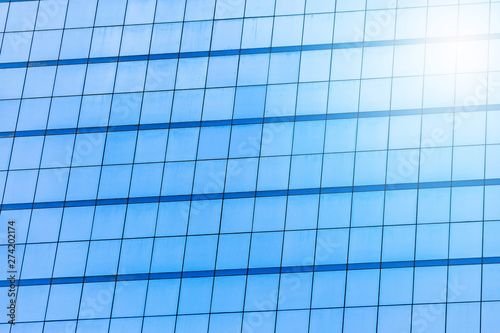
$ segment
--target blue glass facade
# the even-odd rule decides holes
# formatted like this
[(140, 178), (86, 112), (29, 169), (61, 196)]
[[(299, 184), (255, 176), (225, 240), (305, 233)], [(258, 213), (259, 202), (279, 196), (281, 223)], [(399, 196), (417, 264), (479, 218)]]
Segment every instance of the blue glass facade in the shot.
[[(0, 246), (6, 263), (0, 263), (1, 332), (85, 333), (89, 332), (248, 333), (494, 333), (500, 326), (500, 41), (500, 0), (456, 0), (0, 0)], [(16, 289), (12, 299), (8, 265), (9, 221), (15, 224)], [(15, 325), (8, 324), (7, 308), (13, 298), (16, 305)]]

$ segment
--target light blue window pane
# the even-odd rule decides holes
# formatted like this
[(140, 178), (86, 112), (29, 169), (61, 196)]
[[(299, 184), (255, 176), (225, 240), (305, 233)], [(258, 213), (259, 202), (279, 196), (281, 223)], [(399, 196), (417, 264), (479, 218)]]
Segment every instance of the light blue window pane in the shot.
[(109, 332), (112, 333), (119, 333), (128, 330), (140, 331), (142, 328), (142, 318), (122, 318), (120, 319), (113, 319), (110, 321), (110, 325)]
[(450, 204), (450, 189), (444, 188), (442, 189), (423, 189), (419, 190), (418, 218), (418, 222), (422, 223), (439, 222), (449, 222)]
[(92, 43), (90, 55), (92, 57), (104, 57), (117, 56), (119, 52), (121, 37), (122, 39), (122, 27), (105, 27), (101, 28), (95, 28), (92, 37)]
[(386, 166), (386, 151), (377, 151), (375, 152), (362, 152), (357, 154), (356, 159), (355, 168), (354, 185), (369, 185), (382, 184), (385, 182)]
[(340, 309), (326, 309), (322, 310), (315, 310), (311, 311), (310, 320), (310, 332), (313, 333), (325, 332), (326, 331), (334, 333), (340, 333), (342, 330), (342, 318), (343, 314)]
[(132, 176), (130, 192), (130, 197), (140, 197), (159, 196), (160, 192), (162, 174), (163, 170), (163, 163), (157, 163), (153, 164), (135, 164), (132, 172)]
[[(208, 50), (210, 47), (212, 28), (212, 21), (199, 21), (197, 22), (187, 22), (184, 24), (182, 36), (181, 52), (192, 52)], [(187, 0), (192, 1), (194, 0)]]
[(316, 265), (345, 263), (347, 259), (348, 238), (348, 230), (344, 228), (342, 229), (319, 230), (317, 237), (316, 254), (315, 261)]
[(358, 80), (354, 80), (350, 81), (335, 81), (330, 84), (329, 100), (328, 109), (328, 113), (335, 113), (354, 112), (358, 112), (359, 94), (360, 84)]
[(37, 31), (34, 33), (32, 45), (30, 55), (30, 61), (52, 60), (58, 58), (60, 47), (62, 35), (62, 30), (50, 30), (48, 31)]
[(297, 81), (298, 75), (298, 68), (300, 53), (296, 52), (287, 52), (283, 53), (273, 53), (271, 56), (271, 60), (268, 79), (270, 84), (279, 83), (286, 83), (293, 82)]
[(129, 0), (127, 3), (127, 10), (126, 15), (125, 24), (129, 25), (130, 24), (135, 24), (148, 23), (153, 21), (156, 3), (156, 1), (152, 0)]
[(127, 211), (124, 233), (124, 238), (127, 238), (153, 236), (156, 223), (156, 220), (158, 204), (156, 203), (149, 204), (132, 204), (128, 206)]
[(230, 276), (226, 277), (216, 277), (214, 283), (214, 287), (212, 303), (212, 312), (239, 312), (243, 310), (244, 296), (246, 281), (246, 277), (240, 276)]
[(241, 157), (257, 157), (260, 151), (260, 145), (262, 134), (262, 125), (258, 124), (252, 125), (244, 125), (232, 126), (231, 135), (231, 139), (229, 156), (230, 158)]
[(204, 57), (199, 58), (188, 58), (180, 59), (179, 62), (177, 75), (176, 88), (178, 89), (182, 89), (203, 88), (205, 84), (206, 72), (207, 71), (208, 59)]
[(294, 139), (293, 146), (293, 154), (308, 154), (319, 153), (323, 151), (324, 132), (325, 124), (323, 121), (309, 121), (305, 122), (298, 122), (295, 127)]
[[(365, 17), (364, 12), (350, 12), (346, 13), (337, 13), (335, 18), (334, 39), (334, 43), (351, 42), (357, 42), (362, 41), (363, 37), (359, 32), (364, 30), (364, 21)], [(341, 12), (341, 6), (336, 10)]]
[(396, 269), (383, 269), (381, 273), (380, 282), (380, 305), (406, 304), (411, 303), (412, 299), (413, 285), (413, 268), (398, 268)]
[(389, 124), (389, 118), (385, 117), (377, 117), (375, 118), (363, 118), (358, 120), (357, 150), (375, 150), (386, 149), (387, 145), (388, 130)]
[(133, 159), (133, 155), (135, 150), (136, 132), (130, 131), (125, 132), (111, 132), (107, 134), (106, 140), (104, 157), (103, 164), (115, 164), (132, 163)]
[[(331, 60), (331, 50), (326, 51), (322, 50), (320, 51), (311, 51), (303, 52), (301, 59), (300, 72), (300, 76), (299, 81), (302, 82), (320, 81), (324, 81), (329, 79), (329, 71)], [(323, 90), (327, 91), (327, 85)]]
[(272, 233), (262, 233), (254, 234), (252, 237), (250, 256), (249, 267), (274, 267), (279, 266), (281, 261), (282, 243), (283, 234), (280, 232), (276, 232)]
[(397, 307), (379, 307), (378, 332), (388, 333), (392, 331), (403, 332), (410, 332), (411, 314), (411, 306), (401, 306)]
[(499, 234), (500, 228), (500, 222), (493, 221), (484, 224), (484, 251), (483, 255), (486, 257), (494, 256), (498, 256), (500, 253), (500, 243), (498, 240), (500, 233)]
[(415, 270), (414, 293), (414, 303), (427, 303), (439, 301), (442, 302), (444, 298), (443, 294), (446, 289), (444, 282), (446, 281), (447, 267), (417, 267)]
[[(94, 241), (90, 242), (90, 245), (86, 270), (85, 275), (112, 275), (116, 274), (117, 270), (119, 253), (121, 240), (112, 240), (110, 241)], [(85, 286), (92, 285), (94, 284), (85, 284)]]
[(213, 278), (193, 278), (189, 279), (182, 279), (178, 312), (180, 314), (188, 314), (205, 313), (209, 312), (212, 290)]
[(147, 285), (147, 281), (119, 281), (116, 285), (116, 290), (120, 290), (123, 292), (116, 292), (114, 299), (113, 306), (112, 317), (138, 316), (143, 314)]
[[(135, 274), (148, 273), (150, 265), (153, 240), (152, 238), (148, 238), (144, 239), (139, 239), (123, 240), (120, 257), (118, 274)], [(142, 315), (143, 306), (141, 306), (141, 313)], [(131, 315), (138, 315), (140, 313), (130, 314)]]
[[(19, 3), (11, 4), (9, 11), (9, 15), (7, 19), (6, 31), (14, 31), (33, 30), (35, 22), (37, 9), (38, 7), (36, 3), (28, 3), (23, 2)], [(24, 22), (23, 18), (25, 18), (27, 22)]]
[(204, 97), (204, 90), (186, 90), (182, 91), (175, 91), (171, 122), (190, 121), (197, 121), (201, 120), (201, 114), (203, 105)]
[(483, 285), (482, 296), (484, 301), (493, 300), (497, 300), (500, 296), (500, 289), (497, 282), (500, 275), (500, 265), (496, 264), (486, 265), (483, 268)]
[(481, 313), (481, 325), (482, 329), (486, 332), (494, 332), (497, 326), (495, 326), (499, 323), (499, 319), (496, 315), (498, 310), (500, 306), (500, 302), (486, 302), (482, 304)]
[[(150, 50), (151, 54), (171, 53), (175, 53), (179, 52), (180, 46), (180, 42), (182, 27), (182, 23), (172, 23), (170, 24), (155, 24), (153, 28), (152, 41)], [(167, 6), (171, 5), (172, 1), (162, 1), (166, 4), (162, 6)], [(160, 1), (157, 5), (160, 6)], [(158, 11), (157, 14), (161, 14)]]
[(464, 187), (462, 188), (452, 188), (451, 217), (451, 222), (458, 221), (474, 221), (481, 220), (483, 215), (482, 209), (483, 205), (483, 193), (484, 191), (482, 187)]
[(392, 89), (391, 106), (394, 109), (414, 109), (422, 107), (423, 81), (423, 77), (406, 77), (402, 78), (394, 78), (394, 84)]
[(200, 136), (198, 152), (197, 159), (207, 159), (226, 158), (228, 154), (229, 139), (230, 133), (230, 126), (215, 126), (213, 127), (202, 127), (200, 131)]
[(68, 179), (69, 172), (69, 168), (65, 168), (63, 169), (56, 169), (40, 170), (40, 174), (39, 174), (35, 199), (36, 202), (44, 202), (63, 201), (65, 197)]
[(453, 266), (449, 267), (448, 284), (448, 301), (451, 302), (474, 301), (479, 301), (481, 296), (481, 265), (464, 265), (462, 266)]
[(82, 286), (81, 284), (63, 284), (52, 286), (51, 288), (49, 300), (47, 307), (47, 320), (60, 320), (76, 318), (77, 317)]
[(356, 263), (377, 262), (380, 260), (381, 252), (381, 244), (382, 228), (378, 227), (372, 227), (368, 228), (360, 228), (352, 229), (350, 235), (349, 262)]
[(267, 82), (268, 70), (269, 59), (269, 55), (265, 54), (257, 54), (253, 55), (242, 55), (240, 59), (238, 77), (238, 86), (264, 84)]
[(292, 196), (288, 198), (287, 210), (286, 219), (286, 230), (303, 229), (311, 229), (316, 228), (317, 222), (318, 211), (319, 201), (319, 196), (315, 195), (308, 195), (304, 196)]
[(97, 320), (90, 320), (84, 321), (80, 324), (79, 322), (77, 329), (77, 333), (85, 333), (96, 332), (103, 333), (108, 331), (109, 330), (109, 326), (110, 320), (108, 319), (99, 319)]
[(12, 155), (10, 165), (10, 169), (30, 169), (38, 167), (40, 163), (41, 152), (43, 143), (43, 137), (19, 137), (14, 140), (12, 151)]
[(274, 25), (272, 46), (274, 47), (296, 45), (300, 45), (302, 38), (303, 16), (297, 15), (295, 16), (276, 17)]
[(325, 152), (335, 152), (354, 151), (355, 147), (356, 133), (356, 120), (348, 119), (343, 119), (339, 120), (328, 120), (326, 127)]
[[(79, 312), (79, 318), (87, 318), (85, 319), (95, 318), (110, 317), (112, 302), (106, 303), (102, 306), (92, 311), (92, 306), (88, 302), (96, 298), (98, 294), (103, 292), (103, 290), (112, 293), (114, 289), (115, 283), (113, 282), (105, 282), (101, 283), (88, 283), (84, 284), (83, 288), (83, 292), (81, 298), (81, 303), (86, 305), (84, 306), (82, 305)], [(83, 321), (91, 323), (96, 321)], [(108, 327), (108, 321), (106, 324), (106, 330)], [(82, 332), (88, 332), (86, 329)]]
[(219, 87), (232, 86), (236, 84), (236, 79), (238, 68), (238, 64), (239, 58), (236, 56), (226, 56), (220, 57), (211, 58), (208, 69), (207, 80), (207, 87)]
[[(215, 21), (214, 26), (213, 37), (211, 47), (212, 50), (221, 50), (236, 49), (240, 48), (242, 28), (243, 22), (241, 18), (236, 20), (227, 20)], [(220, 7), (224, 6), (218, 4)]]
[(0, 99), (5, 99), (20, 98), (22, 94), (23, 86), (26, 70), (25, 68), (9, 68), (5, 69), (0, 69), (0, 75), (5, 79), (0, 82)]
[(221, 233), (246, 232), (251, 232), (252, 227), (254, 204), (255, 199), (251, 198), (244, 198), (242, 199), (228, 199), (224, 200), (223, 205), (223, 210), (221, 220)]
[(133, 93), (131, 94), (117, 94), (113, 95), (113, 98), (110, 116), (110, 125), (117, 125), (136, 124), (138, 123), (142, 100), (142, 93)]
[(129, 62), (119, 62), (117, 71), (114, 91), (115, 93), (126, 92), (130, 92), (139, 91), (143, 89), (146, 72), (147, 62), (143, 61), (133, 61)]
[(153, 92), (145, 93), (143, 99), (140, 121), (141, 124), (156, 123), (165, 123), (170, 121), (171, 107), (172, 106), (173, 92), (169, 91), (163, 92)]
[(199, 200), (191, 203), (190, 217), (189, 222), (188, 234), (217, 234), (219, 230), (220, 218), (221, 214), (221, 210), (222, 200)]
[(157, 330), (162, 330), (166, 333), (174, 333), (175, 322), (176, 318), (172, 316), (173, 317), (148, 317), (144, 318), (143, 329), (143, 333), (151, 333), (159, 331)]
[(26, 82), (24, 87), (23, 96), (27, 98), (34, 97), (43, 97), (51, 95), (55, 77), (56, 67), (54, 66), (48, 66), (44, 67), (32, 67), (28, 68), (26, 78)]
[(377, 308), (371, 307), (362, 307), (360, 308), (348, 308), (345, 310), (344, 321), (344, 333), (354, 333), (359, 332), (372, 333), (376, 333)]
[(185, 3), (186, 0), (177, 0), (173, 1), (169, 0), (158, 0), (157, 3), (157, 7), (156, 11), (155, 22), (173, 22), (182, 21), (184, 15)]
[(187, 223), (190, 206), (190, 202), (171, 202), (169, 203), (161, 203), (160, 206), (158, 219), (157, 226), (157, 235), (161, 236), (172, 235), (185, 235), (187, 230)]
[(408, 224), (414, 224), (416, 219), (417, 201), (417, 190), (402, 190), (400, 191), (387, 191), (386, 194), (385, 200), (384, 225)]
[(314, 276), (312, 300), (312, 308), (322, 308), (343, 306), (344, 302), (345, 278), (346, 277), (345, 272), (316, 272)]
[(65, 207), (62, 223), (60, 234), (60, 240), (64, 241), (71, 240), (84, 240), (89, 238), (92, 224), (94, 211), (94, 207)]
[(484, 178), (485, 148), (478, 146), (473, 146), (471, 147), (455, 147), (453, 153), (453, 180), (461, 180), (480, 179)]
[(319, 83), (303, 83), (299, 84), (298, 98), (297, 105), (297, 115), (312, 114), (322, 114), (326, 113), (327, 105), (328, 87), (328, 83), (324, 82)]
[[(37, 17), (36, 28), (37, 30), (48, 29), (59, 29), (63, 28), (65, 20), (66, 15), (66, 11), (68, 3), (68, 0), (63, 0), (56, 3), (51, 2), (47, 2), (41, 3), (38, 10), (39, 14)], [(47, 13), (47, 12), (51, 13), (51, 19), (48, 21), (42, 13)]]
[(310, 306), (311, 296), (312, 273), (292, 273), (288, 274), (282, 274), (280, 284), (280, 297), (278, 303), (278, 310), (297, 309), (306, 308)]
[(98, 2), (97, 11), (95, 21), (95, 26), (118, 25), (123, 25), (126, 5), (126, 0), (102, 0)]
[(237, 313), (231, 313), (227, 314), (211, 314), (210, 319), (209, 329), (209, 333), (215, 332), (232, 331), (241, 330), (241, 324), (242, 318), (241, 314)]
[(309, 316), (309, 311), (303, 311), (282, 311), (277, 313), (276, 324), (276, 333), (283, 333), (292, 331), (299, 333), (304, 333), (308, 332)]
[[(18, 294), (16, 304), (18, 309), (24, 311), (19, 311), (16, 317), (16, 321), (19, 320), (20, 322), (27, 321), (43, 321), (44, 319), (45, 306), (48, 298), (49, 286), (23, 286), (18, 288)], [(31, 330), (27, 330), (24, 332), (28, 332)]]
[(195, 162), (175, 162), (173, 163), (166, 163), (165, 165), (163, 177), (163, 182), (161, 194), (163, 195), (184, 194), (190, 194), (192, 190)]
[(415, 226), (396, 226), (392, 227), (384, 227), (384, 237), (382, 259), (385, 261), (404, 261), (413, 260), (414, 256), (415, 230)]
[[(152, 258), (151, 272), (177, 272), (182, 271), (183, 260), (185, 244), (185, 237), (169, 237), (165, 238), (156, 238)], [(174, 313), (175, 315), (175, 308), (173, 308)]]
[(138, 55), (147, 54), (149, 51), (151, 35), (152, 25), (148, 24), (149, 25), (143, 25), (125, 26), (123, 31), (123, 35), (121, 43), (120, 56), (132, 55)]
[(384, 46), (382, 47), (378, 47), (368, 48), (364, 51), (362, 71), (362, 78), (369, 78), (390, 77), (392, 72), (393, 54), (393, 46)]
[(276, 298), (278, 291), (279, 275), (273, 274), (267, 275), (254, 275), (248, 276), (244, 311), (255, 311), (276, 310)]
[(179, 279), (165, 279), (163, 280), (150, 280), (148, 288), (148, 293), (146, 303), (145, 314), (146, 316), (165, 315), (174, 315), (176, 314), (179, 291), (180, 281)]
[(360, 306), (377, 305), (378, 302), (379, 270), (350, 270), (347, 274), (346, 301), (346, 306)]
[(60, 98), (53, 98), (52, 100), (48, 122), (47, 129), (63, 128), (71, 128), (76, 127), (77, 122), (80, 109), (81, 97), (62, 97)]
[(109, 117), (111, 102), (111, 95), (95, 95), (91, 96), (83, 96), (78, 126), (80, 127), (84, 127), (107, 126)]
[(255, 204), (255, 212), (253, 226), (253, 231), (266, 231), (283, 230), (284, 228), (285, 214), (287, 203), (286, 197), (271, 197), (265, 198), (257, 198)]
[[(398, 184), (410, 183), (414, 183), (418, 181), (419, 165), (420, 157), (426, 152), (416, 149), (402, 149), (398, 150), (388, 150), (387, 173), (387, 183), (391, 184), (400, 183)], [(422, 162), (425, 158), (427, 157), (422, 157)]]
[(249, 251), (250, 239), (250, 234), (237, 234), (233, 235), (221, 235), (219, 239), (218, 253), (217, 258), (217, 269), (232, 269), (245, 268), (247, 267)]
[(168, 130), (147, 130), (143, 131), (139, 131), (138, 135), (137, 144), (135, 155), (135, 163), (152, 162), (159, 162), (164, 160), (167, 141), (168, 135)]
[(41, 98), (37, 99), (26, 99), (22, 100), (19, 115), (17, 126), (16, 130), (27, 130), (44, 129), (47, 123), (47, 119), (49, 111), (50, 103), (51, 103), (50, 98)]
[[(303, 44), (305, 45), (322, 44), (328, 44), (332, 42), (332, 38), (334, 21), (334, 14), (323, 14), (321, 15), (307, 15), (305, 16)], [(307, 5), (307, 11), (311, 11), (311, 9), (315, 11), (322, 8), (313, 8), (315, 6), (333, 6), (327, 3), (323, 4), (319, 1), (315, 1), (316, 3), (311, 2), (310, 5), (308, 0)], [(323, 8), (329, 10), (327, 8)]]
[(284, 238), (283, 253), (282, 266), (303, 266), (312, 264), (314, 256), (314, 249), (315, 243), (316, 233), (312, 231), (287, 231)]
[(11, 33), (4, 33), (3, 38), (2, 52), (0, 55), (0, 62), (4, 63), (8, 62), (23, 61), (28, 61), (30, 48), (33, 32), (13, 32)]
[(331, 227), (344, 227), (349, 226), (351, 213), (351, 193), (342, 193), (340, 194), (331, 194), (321, 195), (321, 201), (320, 208), (318, 225), (320, 228)]
[(86, 94), (111, 93), (113, 89), (115, 78), (116, 67), (117, 63), (104, 63), (100, 64), (89, 64), (88, 66), (84, 92)]
[(290, 181), (289, 188), (312, 188), (319, 187), (320, 183), (321, 173), (321, 167), (322, 161), (320, 155), (304, 155), (300, 156), (293, 156), (292, 159), (290, 177)]
[[(147, 72), (147, 76), (145, 89), (146, 91), (155, 90), (165, 90), (174, 88), (174, 84), (175, 76), (177, 68), (177, 60), (166, 59), (168, 60), (157, 60), (149, 62), (149, 66)], [(142, 87), (138, 89), (139, 91)]]
[(209, 19), (213, 19), (214, 12), (215, 0), (210, 0), (206, 1), (200, 0), (187, 0), (185, 18), (186, 21)]
[(482, 254), (482, 238), (483, 232), (482, 227), (482, 223), (461, 223), (457, 224), (455, 223), (450, 225), (450, 258), (459, 258), (480, 257)]
[(15, 131), (16, 123), (18, 115), (20, 100), (8, 100), (6, 101), (0, 101), (0, 116), (3, 120), (0, 126), (0, 131), (4, 132), (7, 131)]
[[(33, 170), (23, 171), (10, 171), (8, 174), (3, 202), (3, 204), (16, 203), (21, 203), (32, 202), (33, 200), (37, 175), (37, 171)], [(23, 189), (23, 191), (18, 191), (19, 187)]]
[(83, 29), (71, 29), (65, 30), (63, 36), (61, 49), (59, 57), (62, 59), (75, 59), (88, 57), (89, 53), (92, 32), (92, 28), (87, 28)]
[[(59, 243), (57, 251), (57, 254), (54, 266), (54, 270), (53, 277), (67, 277), (82, 276), (84, 275), (85, 265), (87, 258), (89, 245), (88, 240), (84, 242), (69, 242)], [(75, 318), (73, 317), (68, 317), (67, 319)]]
[(264, 156), (283, 155), (287, 155), (291, 153), (292, 145), (293, 127), (293, 123), (287, 123), (276, 123), (264, 124), (262, 137), (262, 141), (261, 154)]
[(385, 200), (384, 192), (375, 191), (373, 192), (362, 192), (353, 194), (352, 213), (352, 219), (351, 226), (375, 226), (382, 225), (384, 214), (384, 198)]
[(186, 244), (185, 257), (183, 270), (187, 271), (213, 270), (215, 265), (216, 250), (217, 244), (217, 236), (194, 236), (188, 238)]
[(85, 27), (89, 27), (93, 25), (97, 3), (97, 0), (85, 1), (79, 0), (74, 1), (69, 1), (68, 6), (65, 28)]
[(54, 258), (57, 245), (54, 243), (47, 244), (28, 244), (25, 251), (24, 260), (22, 270), (22, 275), (24, 279), (45, 278), (50, 277), (52, 270), (54, 262)]
[(30, 242), (52, 242), (57, 241), (61, 221), (62, 213), (62, 209), (58, 208), (53, 209), (39, 209), (33, 210), (30, 225), (30, 232), (28, 240)]
[(472, 333), (476, 332), (480, 332), (480, 306), (478, 303), (474, 303), (470, 304), (465, 303), (463, 304), (455, 304), (449, 305), (447, 313), (447, 330), (459, 333), (471, 332)]
[(417, 230), (416, 259), (420, 260), (423, 259), (440, 259), (448, 257), (448, 232), (449, 226), (446, 224), (434, 224), (432, 225), (418, 225)]
[(269, 157), (267, 158), (261, 158), (259, 166), (258, 183), (257, 190), (267, 190), (286, 189), (288, 186), (288, 173), (290, 166), (290, 157)]
[(100, 184), (99, 185), (99, 192), (98, 197), (101, 199), (118, 198), (122, 198), (127, 197), (129, 192), (130, 178), (132, 169), (132, 165), (118, 165), (116, 166), (105, 166), (102, 168)]
[(254, 86), (252, 87), (240, 87), (236, 88), (236, 92), (234, 112), (233, 118), (245, 118), (262, 117), (264, 108), (266, 91), (266, 86)]
[(100, 239), (121, 238), (123, 230), (123, 226), (125, 215), (126, 205), (110, 205), (108, 206), (97, 206), (95, 213), (93, 229), (92, 234), (92, 239)]
[(178, 333), (204, 333), (208, 331), (208, 326), (209, 314), (205, 315), (200, 315), (194, 316), (190, 315), (184, 316), (178, 316), (177, 321), (175, 332)]
[(224, 185), (224, 180), (226, 172), (226, 160), (212, 160), (208, 161), (198, 161), (196, 165), (196, 170), (193, 189), (193, 193), (202, 194), (214, 193), (218, 193), (222, 192)]

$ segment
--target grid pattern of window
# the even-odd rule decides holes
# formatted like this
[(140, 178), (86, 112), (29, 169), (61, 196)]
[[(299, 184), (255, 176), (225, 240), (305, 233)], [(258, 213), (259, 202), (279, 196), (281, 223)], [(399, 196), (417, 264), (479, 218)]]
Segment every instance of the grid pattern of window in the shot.
[[(500, 326), (500, 33), (500, 0), (0, 0), (0, 234), (6, 236), (7, 221), (16, 221), (16, 258), (19, 271), (16, 326), (7, 324), (9, 317), (0, 316), (0, 332), (89, 333), (99, 332), (238, 333), (494, 333)], [(0, 263), (0, 305), (8, 305), (7, 265)], [(7, 253), (7, 237), (0, 238), (0, 251)]]

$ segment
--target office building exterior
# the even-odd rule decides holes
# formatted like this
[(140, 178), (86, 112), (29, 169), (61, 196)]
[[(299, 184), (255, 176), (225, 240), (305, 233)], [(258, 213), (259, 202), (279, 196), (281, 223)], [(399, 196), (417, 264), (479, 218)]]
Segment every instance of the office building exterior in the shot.
[(2, 256), (0, 289), (2, 313), (0, 332), (85, 333), (89, 332), (400, 333), (494, 333), (500, 324), (500, 1), (475, 0), (0, 0), (0, 227)]

